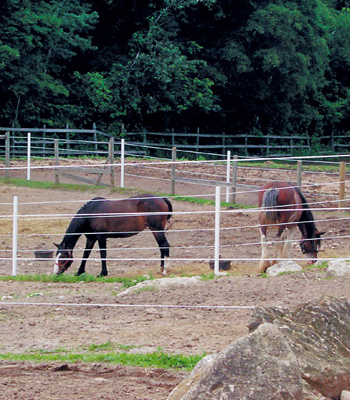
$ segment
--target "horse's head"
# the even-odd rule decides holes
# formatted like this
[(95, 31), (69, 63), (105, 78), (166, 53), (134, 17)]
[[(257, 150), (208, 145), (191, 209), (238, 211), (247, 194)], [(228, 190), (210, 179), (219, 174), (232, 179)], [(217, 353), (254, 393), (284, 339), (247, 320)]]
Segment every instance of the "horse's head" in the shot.
[(326, 232), (320, 232), (316, 230), (313, 234), (313, 238), (307, 238), (303, 236), (302, 240), (300, 241), (300, 245), (302, 253), (306, 256), (308, 260), (308, 264), (312, 264), (316, 262), (318, 253), (321, 245), (321, 236)]
[(73, 252), (71, 249), (67, 249), (65, 243), (63, 242), (59, 245), (55, 243), (53, 244), (57, 247), (56, 258), (54, 269), (54, 273), (58, 275), (63, 273), (69, 268), (73, 261)]

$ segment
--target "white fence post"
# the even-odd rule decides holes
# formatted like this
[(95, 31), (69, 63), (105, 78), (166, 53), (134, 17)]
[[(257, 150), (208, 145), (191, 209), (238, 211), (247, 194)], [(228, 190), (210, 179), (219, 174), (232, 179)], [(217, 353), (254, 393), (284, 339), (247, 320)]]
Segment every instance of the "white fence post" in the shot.
[(226, 183), (228, 184), (226, 188), (226, 202), (229, 203), (230, 199), (230, 187), (229, 187), (231, 175), (230, 173), (231, 165), (231, 151), (227, 151), (227, 166)]
[(18, 196), (14, 196), (13, 201), (13, 242), (12, 263), (12, 275), (16, 277), (17, 271), (17, 259), (18, 239)]
[(27, 143), (27, 180), (30, 180), (30, 172), (31, 154), (31, 134), (32, 133), (28, 132)]
[(215, 199), (215, 232), (214, 263), (214, 271), (215, 275), (219, 275), (219, 267), (220, 245), (220, 186), (216, 186)]
[(121, 181), (120, 185), (123, 189), (124, 187), (124, 169), (125, 151), (125, 139), (121, 139)]

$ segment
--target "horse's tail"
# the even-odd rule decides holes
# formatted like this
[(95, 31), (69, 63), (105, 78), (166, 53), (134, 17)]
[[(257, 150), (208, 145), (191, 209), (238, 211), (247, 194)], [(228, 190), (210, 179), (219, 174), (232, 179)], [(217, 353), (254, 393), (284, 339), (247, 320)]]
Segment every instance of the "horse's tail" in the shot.
[(166, 198), (164, 196), (163, 200), (165, 201), (168, 206), (169, 210), (169, 214), (167, 216), (167, 221), (169, 221), (172, 215), (173, 209), (171, 202)]
[(266, 190), (263, 196), (262, 205), (260, 206), (264, 209), (265, 217), (266, 215), (266, 220), (272, 222), (276, 222), (278, 219), (278, 213), (276, 209), (279, 192), (278, 188), (268, 188), (270, 189)]

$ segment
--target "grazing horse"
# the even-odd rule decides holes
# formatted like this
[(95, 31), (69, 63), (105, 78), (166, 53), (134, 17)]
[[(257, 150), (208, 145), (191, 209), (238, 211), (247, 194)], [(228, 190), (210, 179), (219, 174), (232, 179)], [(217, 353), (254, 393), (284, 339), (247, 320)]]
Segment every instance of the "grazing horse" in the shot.
[(158, 197), (152, 194), (144, 194), (127, 199), (119, 200), (110, 200), (99, 197), (92, 199), (82, 207), (72, 219), (61, 243), (56, 245), (57, 249), (54, 273), (60, 274), (64, 272), (69, 268), (73, 261), (73, 250), (80, 236), (84, 234), (86, 237), (86, 245), (81, 264), (77, 272), (77, 276), (85, 272), (85, 264), (97, 240), (99, 245), (102, 267), (100, 276), (107, 276), (106, 253), (107, 238), (121, 238), (130, 237), (135, 235), (147, 228), (151, 230), (159, 246), (161, 255), (161, 273), (166, 274), (166, 270), (164, 264), (164, 258), (169, 256), (169, 244), (165, 236), (164, 230), (167, 221), (170, 220), (173, 209), (169, 199)]
[(317, 230), (314, 220), (313, 215), (305, 198), (298, 188), (289, 183), (274, 181), (265, 184), (260, 190), (258, 194), (259, 206), (261, 210), (259, 214), (259, 219), (261, 235), (262, 254), (259, 266), (259, 272), (265, 272), (274, 262), (266, 258), (268, 245), (267, 238), (267, 232), (268, 228), (273, 226), (277, 228), (277, 244), (278, 258), (284, 258), (288, 253), (290, 241), (297, 225), (301, 233), (302, 237), (300, 244), (302, 252), (308, 259), (309, 264), (316, 262), (317, 256), (321, 242), (321, 235), (325, 233)]

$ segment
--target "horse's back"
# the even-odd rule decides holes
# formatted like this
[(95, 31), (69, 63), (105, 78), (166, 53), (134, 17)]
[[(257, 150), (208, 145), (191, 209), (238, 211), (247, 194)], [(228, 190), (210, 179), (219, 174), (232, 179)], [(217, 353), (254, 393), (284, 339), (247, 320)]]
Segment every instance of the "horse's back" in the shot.
[(259, 189), (258, 195), (259, 207), (274, 206), (289, 205), (295, 203), (295, 189), (293, 185), (288, 182), (277, 181), (273, 181), (265, 184)]

